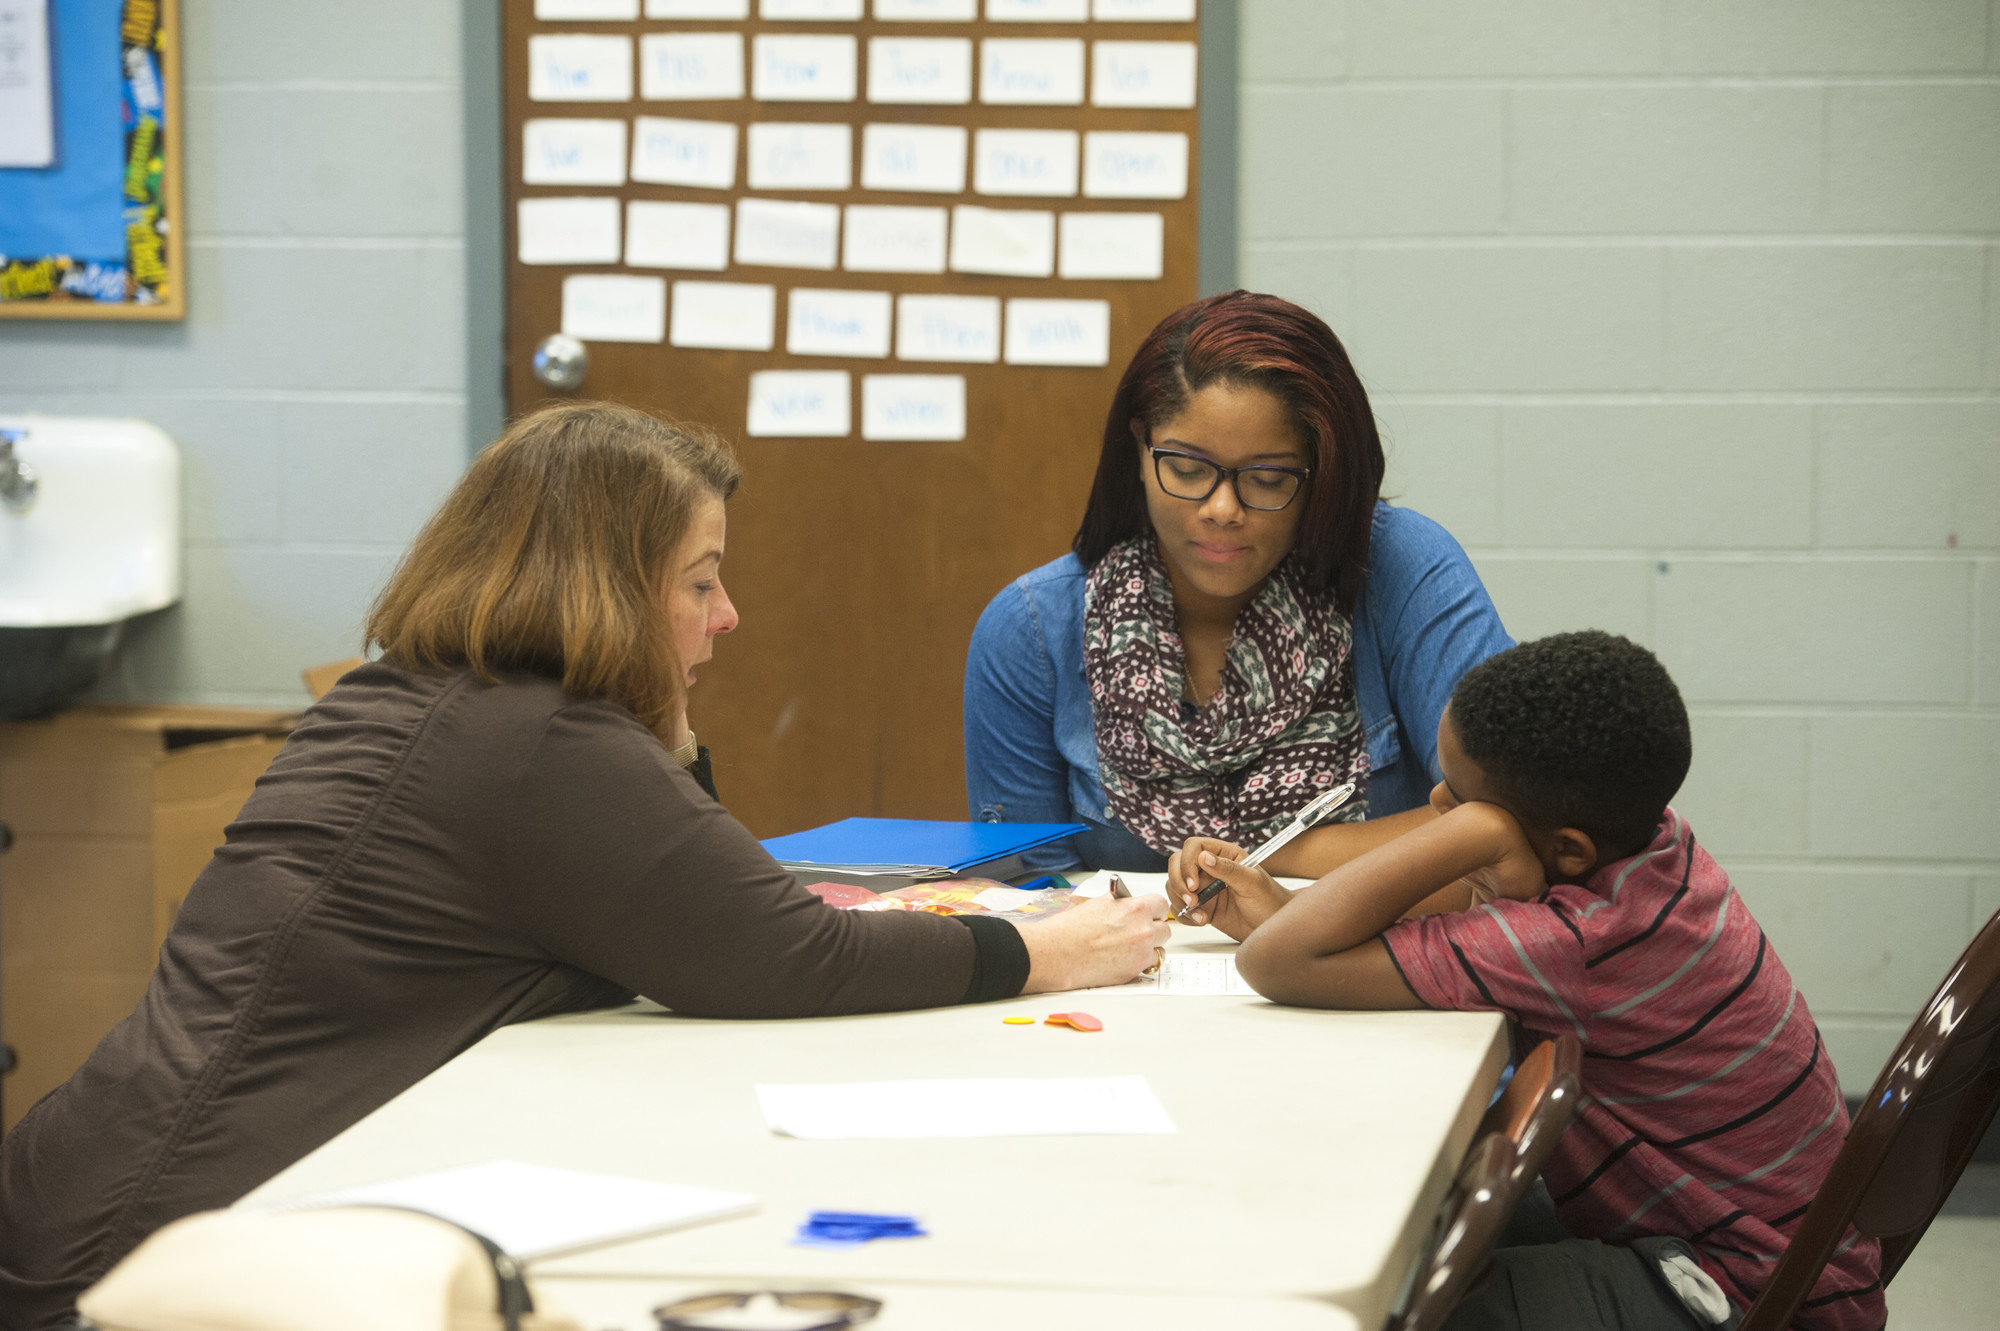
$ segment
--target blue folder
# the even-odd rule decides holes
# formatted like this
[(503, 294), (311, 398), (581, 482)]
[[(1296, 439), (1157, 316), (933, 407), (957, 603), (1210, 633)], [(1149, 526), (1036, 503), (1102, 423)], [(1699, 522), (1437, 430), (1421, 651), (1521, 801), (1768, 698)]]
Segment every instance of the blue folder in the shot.
[(1088, 830), (1084, 824), (1049, 824), (958, 822), (856, 817), (798, 833), (767, 839), (761, 843), (774, 858), (787, 865), (816, 865), (918, 873), (961, 873)]

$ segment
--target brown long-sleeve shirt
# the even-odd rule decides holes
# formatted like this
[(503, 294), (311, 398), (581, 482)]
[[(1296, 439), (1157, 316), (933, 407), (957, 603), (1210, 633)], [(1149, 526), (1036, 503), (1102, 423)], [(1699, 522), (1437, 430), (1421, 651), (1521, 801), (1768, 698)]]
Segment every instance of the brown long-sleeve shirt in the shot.
[(144, 998), (71, 1079), (34, 1107), (0, 1146), (0, 1328), (41, 1330), (66, 1318), (77, 1294), (156, 1227), (185, 1214), (230, 1203), (505, 1023), (619, 1003), (637, 992), (683, 1013), (722, 1017), (784, 1017), (923, 1007), (1013, 995), (1026, 980), (1027, 952), (1010, 925), (927, 915), (836, 912), (799, 887), (625, 709), (567, 698), (555, 682), (525, 676), (490, 686), (467, 674), (420, 676), (377, 663), (352, 672), (304, 717), (186, 899)]

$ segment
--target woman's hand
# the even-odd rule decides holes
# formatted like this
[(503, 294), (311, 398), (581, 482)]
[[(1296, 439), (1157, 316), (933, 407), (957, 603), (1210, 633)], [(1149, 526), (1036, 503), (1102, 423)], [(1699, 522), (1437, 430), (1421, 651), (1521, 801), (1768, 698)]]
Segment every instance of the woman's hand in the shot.
[(1030, 956), (1030, 973), (1022, 993), (1039, 993), (1126, 983), (1159, 960), (1171, 933), (1166, 921), (1167, 899), (1148, 893), (1125, 899), (1103, 898), (1089, 900), (1051, 917), (1022, 924), (1018, 929)]
[[(1246, 866), (1239, 862), (1244, 853), (1239, 847), (1226, 846), (1227, 856), (1203, 849), (1196, 858), (1200, 881), (1218, 877), (1226, 884), (1225, 890), (1188, 915), (1188, 922), (1195, 925), (1213, 924), (1216, 928), (1240, 942), (1287, 903), (1293, 895), (1260, 867)], [(1196, 898), (1195, 889), (1183, 890), (1184, 904), (1192, 904)], [(1170, 884), (1178, 887), (1180, 880), (1170, 878)]]

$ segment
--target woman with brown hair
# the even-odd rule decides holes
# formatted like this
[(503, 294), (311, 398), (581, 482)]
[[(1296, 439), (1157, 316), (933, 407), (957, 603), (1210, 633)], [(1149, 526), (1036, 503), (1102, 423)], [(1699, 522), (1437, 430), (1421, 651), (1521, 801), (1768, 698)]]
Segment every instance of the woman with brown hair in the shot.
[(714, 800), (685, 717), (686, 683), (736, 616), (718, 577), (737, 462), (716, 439), (607, 404), (567, 404), (528, 415), (483, 453), (417, 540), (373, 610), (367, 633), (382, 659), (351, 672), (305, 715), (185, 900), (141, 1005), (0, 1143), (0, 1326), (38, 1330), (63, 1324), (77, 1295), (156, 1227), (193, 1211), (226, 1205), (364, 1116), (503, 1024), (650, 997), (684, 1015), (790, 1017), (937, 1006), (1126, 980), (1151, 963), (1166, 935), (1159, 898), (1093, 902), (1023, 929), (992, 918), (835, 911), (798, 886)]

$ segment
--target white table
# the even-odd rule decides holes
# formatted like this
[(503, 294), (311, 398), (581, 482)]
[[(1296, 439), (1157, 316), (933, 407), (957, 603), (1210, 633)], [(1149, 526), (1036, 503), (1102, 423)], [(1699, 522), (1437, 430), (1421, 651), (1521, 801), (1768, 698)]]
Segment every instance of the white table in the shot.
[[(534, 1264), (549, 1302), (588, 1312), (586, 1327), (646, 1331), (645, 1307), (704, 1288), (797, 1284), (857, 1290), (889, 1301), (881, 1327), (1186, 1328), (1228, 1326), (1337, 1331), (1380, 1326), (1505, 1065), (1505, 1033), (1497, 1015), (1460, 1013), (1339, 1013), (1282, 1008), (1253, 997), (1175, 997), (1100, 991), (922, 1012), (796, 1021), (730, 1022), (679, 1018), (650, 1005), (504, 1028), (250, 1195), (249, 1204), (500, 1157), (759, 1193), (764, 1205), (751, 1217), (621, 1243)], [(1178, 1135), (895, 1141), (799, 1141), (769, 1132), (753, 1095), (755, 1083), (993, 1076), (1097, 1076), (1143, 1073), (1180, 1129)], [(932, 1236), (838, 1250), (790, 1245), (795, 1228), (813, 1208), (916, 1213)], [(1003, 1024), (1001, 1017), (1077, 1008), (1102, 1018), (1102, 1033)], [(1220, 934), (1201, 929), (1175, 951), (1227, 951)]]

